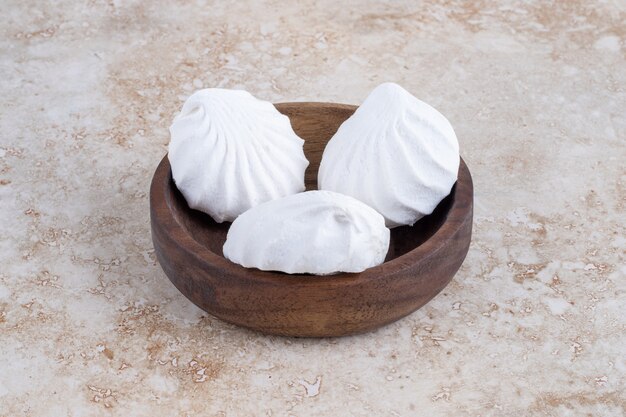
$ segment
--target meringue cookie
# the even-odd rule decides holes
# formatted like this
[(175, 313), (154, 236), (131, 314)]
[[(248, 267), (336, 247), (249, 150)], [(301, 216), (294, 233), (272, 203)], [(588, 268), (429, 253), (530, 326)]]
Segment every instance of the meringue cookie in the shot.
[(168, 156), (171, 166), (174, 182), (185, 198), (190, 207), (208, 213), (216, 222), (231, 221), (250, 208), (265, 202), (303, 191), (305, 187), (303, 174), (309, 163), (303, 152), (303, 140), (296, 135), (287, 116), (282, 115), (271, 103), (257, 99), (246, 91), (211, 88), (197, 91), (189, 97), (170, 128), (171, 137)]
[(352, 196), (368, 204), (384, 216), (388, 227), (411, 225), (424, 216), (432, 213), (441, 200), (447, 196), (457, 179), (460, 160), (458, 142), (454, 131), (448, 120), (431, 106), (417, 99), (395, 83), (384, 83), (374, 89), (352, 116), (342, 124), (325, 148), (318, 174), (319, 189), (330, 190)]
[(328, 191), (309, 191), (265, 203), (251, 209), (237, 218), (230, 227), (223, 249), (224, 256), (231, 261), (246, 267), (290, 273), (307, 273), (323, 275), (339, 272), (360, 272), (383, 262), (389, 247), (390, 231), (385, 226), (383, 217), (370, 207), (351, 197)]

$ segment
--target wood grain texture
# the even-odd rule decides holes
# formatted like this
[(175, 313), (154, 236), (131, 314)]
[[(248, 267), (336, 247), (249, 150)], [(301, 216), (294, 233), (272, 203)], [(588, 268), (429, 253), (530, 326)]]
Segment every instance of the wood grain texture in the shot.
[[(448, 284), (464, 260), (471, 240), (473, 209), (473, 187), (470, 172), (462, 159), (458, 179), (449, 196), (441, 202), (434, 212), (414, 225), (392, 229), (390, 248), (385, 263), (357, 274), (339, 274), (330, 276), (293, 275), (244, 268), (225, 259), (221, 251), (230, 223), (217, 224), (207, 215), (189, 208), (173, 182), (169, 163), (166, 155), (156, 169), (150, 189), (150, 207), (152, 236), (157, 258), (167, 276), (181, 292), (202, 309), (225, 321), (270, 334), (313, 337), (339, 336), (368, 331), (399, 319), (424, 305)], [(325, 103), (283, 103), (275, 106), (289, 117), (296, 133), (305, 140), (305, 154), (311, 163), (306, 173), (307, 189), (316, 189), (316, 176), (324, 146), (343, 121), (355, 111), (355, 106)]]

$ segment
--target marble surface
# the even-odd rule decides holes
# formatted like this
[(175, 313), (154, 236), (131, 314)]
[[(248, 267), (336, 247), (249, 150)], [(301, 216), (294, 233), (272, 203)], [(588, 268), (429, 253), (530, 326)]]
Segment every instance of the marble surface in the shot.
[[(626, 412), (626, 264), (626, 165), (626, 4), (622, 1), (433, 2), (313, 1), (139, 1), (103, 0), (47, 2), (4, 0), (0, 24), (0, 416), (130, 415), (207, 416), (417, 416), (623, 416)], [(167, 150), (169, 122), (192, 90), (205, 86), (240, 87), (271, 101), (312, 100), (358, 103), (382, 81), (396, 81), (450, 118), (476, 185), (474, 239), (466, 261), (452, 283), (428, 305), (403, 320), (369, 334), (339, 339), (309, 340), (267, 337), (223, 323), (194, 307), (168, 281), (155, 260), (150, 237), (147, 190), (154, 169)]]

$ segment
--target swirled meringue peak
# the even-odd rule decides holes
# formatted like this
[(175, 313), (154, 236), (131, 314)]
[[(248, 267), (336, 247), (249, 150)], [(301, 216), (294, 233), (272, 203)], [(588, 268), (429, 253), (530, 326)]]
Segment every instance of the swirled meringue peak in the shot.
[(174, 182), (185, 198), (190, 207), (208, 213), (216, 222), (231, 221), (250, 208), (265, 202), (305, 190), (304, 172), (309, 163), (303, 152), (303, 140), (296, 135), (287, 116), (281, 114), (271, 103), (257, 99), (246, 91), (211, 88), (197, 91), (186, 100), (180, 113), (174, 120), (170, 128), (171, 137), (168, 156), (171, 166)]
[(306, 273), (324, 275), (340, 272), (360, 272), (383, 262), (389, 247), (390, 231), (385, 226), (383, 217), (373, 209), (352, 197), (328, 191), (308, 191), (268, 202), (255, 207), (238, 217), (230, 227), (223, 250), (224, 256), (231, 261), (246, 267), (290, 273)]
[(384, 216), (388, 227), (411, 225), (424, 216), (432, 213), (441, 200), (447, 196), (456, 181), (460, 162), (458, 142), (454, 131), (448, 120), (434, 108), (416, 98), (397, 84), (385, 83), (376, 87), (351, 117), (342, 124), (325, 148), (318, 174), (319, 189), (329, 190), (352, 196), (371, 206)]

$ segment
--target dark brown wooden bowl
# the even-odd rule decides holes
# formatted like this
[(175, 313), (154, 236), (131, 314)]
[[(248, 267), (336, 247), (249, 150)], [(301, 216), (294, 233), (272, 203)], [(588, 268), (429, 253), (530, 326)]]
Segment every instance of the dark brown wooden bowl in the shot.
[[(450, 195), (441, 202), (432, 214), (423, 218), (412, 227), (392, 228), (389, 252), (383, 264), (360, 273), (325, 276), (297, 275), (248, 269), (229, 261), (223, 257), (222, 249), (230, 223), (217, 224), (206, 214), (190, 209), (173, 182), (169, 163), (166, 155), (156, 170), (151, 184), (150, 199), (152, 236), (157, 258), (168, 277), (183, 294), (205, 311), (225, 321), (266, 333), (281, 335), (314, 337), (339, 336), (368, 331), (397, 320), (423, 306), (446, 286), (460, 267), (467, 253), (471, 238), (473, 210), (473, 186), (469, 170), (462, 159), (457, 182)], [(307, 189), (315, 189), (318, 169), (324, 146), (345, 119), (355, 111), (355, 106), (325, 103), (284, 103), (275, 105), (279, 111), (288, 116), (296, 133), (305, 140), (304, 151), (310, 163), (306, 173)]]

